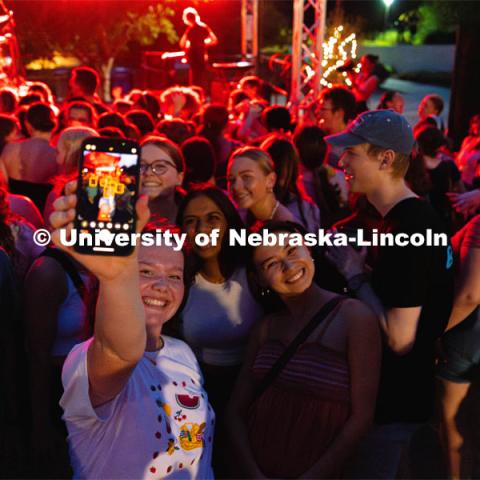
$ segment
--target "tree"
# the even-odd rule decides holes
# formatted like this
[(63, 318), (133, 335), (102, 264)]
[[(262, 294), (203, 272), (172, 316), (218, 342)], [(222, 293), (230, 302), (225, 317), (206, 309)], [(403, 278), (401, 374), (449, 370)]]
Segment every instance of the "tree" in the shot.
[(17, 29), (22, 48), (28, 58), (51, 58), (55, 54), (77, 57), (81, 63), (94, 67), (101, 75), (103, 82), (103, 98), (110, 101), (111, 73), (117, 56), (127, 48), (128, 43), (134, 41), (143, 46), (151, 45), (160, 35), (165, 35), (170, 44), (179, 40), (172, 22), (175, 0), (164, 0), (160, 2), (142, 1), (128, 2), (116, 0), (104, 1), (83, 0), (82, 2), (73, 2), (69, 0), (51, 0), (47, 2), (17, 0), (9, 2), (9, 7), (14, 10), (17, 22)]

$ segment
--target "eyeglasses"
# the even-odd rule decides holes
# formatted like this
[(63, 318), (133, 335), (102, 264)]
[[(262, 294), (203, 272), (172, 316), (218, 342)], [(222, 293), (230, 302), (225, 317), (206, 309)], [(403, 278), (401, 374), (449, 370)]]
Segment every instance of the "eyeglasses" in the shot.
[(145, 175), (150, 169), (153, 174), (160, 176), (165, 174), (170, 166), (176, 170), (177, 170), (176, 165), (170, 162), (155, 162), (151, 164), (143, 163), (140, 164), (140, 174)]

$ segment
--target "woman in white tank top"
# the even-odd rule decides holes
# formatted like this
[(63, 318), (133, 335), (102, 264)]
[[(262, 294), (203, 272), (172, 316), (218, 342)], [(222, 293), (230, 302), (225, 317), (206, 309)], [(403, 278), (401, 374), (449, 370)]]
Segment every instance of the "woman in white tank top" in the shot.
[[(234, 206), (227, 196), (220, 189), (210, 186), (200, 186), (191, 190), (180, 207), (177, 220), (191, 244), (196, 265), (194, 282), (190, 290), (188, 299), (182, 312), (181, 335), (192, 348), (197, 356), (205, 376), (205, 386), (217, 416), (216, 444), (214, 450), (214, 465), (216, 476), (222, 476), (225, 472), (225, 467), (221, 464), (224, 457), (222, 448), (225, 444), (222, 417), (237, 375), (243, 362), (244, 352), (252, 327), (262, 318), (263, 310), (250, 292), (245, 266), (245, 247), (229, 246), (229, 233), (230, 229), (241, 230), (244, 226)], [(219, 230), (217, 245), (198, 246), (195, 241), (196, 235), (200, 233), (210, 234), (215, 229)]]

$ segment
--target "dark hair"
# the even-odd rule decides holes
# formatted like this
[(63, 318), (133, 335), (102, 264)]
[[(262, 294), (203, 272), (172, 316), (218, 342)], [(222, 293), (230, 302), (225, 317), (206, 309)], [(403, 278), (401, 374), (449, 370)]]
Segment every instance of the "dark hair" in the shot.
[(26, 112), (26, 120), (35, 130), (43, 132), (50, 132), (54, 130), (56, 126), (56, 122), (55, 115), (51, 107), (46, 103), (42, 102), (38, 102), (29, 106)]
[(85, 101), (73, 101), (69, 102), (66, 108), (66, 113), (68, 118), (68, 115), (72, 109), (78, 109), (87, 111), (89, 116), (89, 120), (91, 124), (91, 125), (95, 126), (96, 122), (97, 115), (96, 111), (93, 106), (89, 103)]
[(192, 122), (188, 122), (179, 118), (175, 118), (171, 120), (161, 120), (157, 125), (155, 129), (159, 134), (164, 135), (172, 141), (178, 145), (183, 144), (188, 138), (192, 137), (195, 133), (195, 127)]
[(444, 106), (444, 102), (441, 96), (436, 94), (431, 94), (426, 96), (426, 98), (432, 102), (439, 115), (442, 113)]
[(224, 105), (216, 104), (209, 104), (203, 111), (203, 120), (202, 118), (203, 127), (200, 133), (204, 136), (211, 135), (215, 136), (219, 136), (224, 128), (227, 126), (229, 117), (228, 111)]
[(16, 128), (20, 129), (17, 119), (13, 116), (5, 114), (0, 114), (0, 155), (3, 150), (6, 144), (6, 137), (11, 134), (14, 130)]
[(151, 144), (159, 148), (168, 154), (174, 163), (178, 172), (185, 172), (185, 161), (181, 150), (178, 146), (165, 137), (154, 136), (152, 135), (143, 139), (141, 143), (142, 149), (146, 144)]
[(292, 130), (291, 116), (289, 111), (286, 107), (275, 105), (266, 108), (262, 113), (262, 123), (266, 126), (267, 130), (271, 131), (275, 130), (279, 131), (288, 132)]
[(324, 138), (326, 134), (320, 127), (314, 126), (302, 126), (296, 130), (293, 139), (299, 153), (300, 160), (307, 169), (312, 170), (320, 166), (325, 162), (328, 146)]
[(125, 120), (134, 124), (139, 130), (142, 137), (146, 135), (151, 134), (154, 130), (155, 125), (152, 116), (148, 112), (141, 110), (136, 109), (128, 112), (125, 116)]
[(42, 102), (42, 100), (43, 100), (41, 95), (37, 93), (32, 93), (24, 96), (20, 99), (18, 103), (18, 107), (22, 106), (26, 106), (30, 105), (34, 103)]
[(98, 129), (98, 133), (101, 137), (116, 138), (125, 139), (126, 137), (125, 135), (120, 128), (110, 126), (108, 127), (104, 127), (100, 129)]
[(395, 95), (400, 92), (394, 91), (386, 91), (381, 97), (379, 103), (377, 107), (377, 109), (381, 109), (383, 110), (391, 108), (389, 107), (388, 107), (387, 103), (392, 102)]
[(136, 141), (140, 141), (141, 137), (141, 135), (140, 131), (136, 125), (132, 123), (128, 122), (126, 122), (126, 124), (122, 127), (120, 129), (124, 134), (126, 139), (132, 139)]
[(347, 123), (351, 120), (356, 117), (356, 110), (357, 106), (355, 97), (353, 93), (346, 87), (342, 86), (332, 86), (334, 87), (322, 90), (321, 95), (322, 100), (330, 100), (332, 103), (332, 109), (337, 110), (342, 109), (344, 113), (344, 122)]
[(277, 200), (282, 204), (287, 205), (293, 202), (297, 202), (301, 219), (304, 225), (308, 225), (302, 203), (303, 200), (309, 201), (304, 191), (299, 188), (297, 181), (299, 174), (299, 155), (297, 150), (292, 141), (285, 137), (277, 134), (272, 134), (261, 144), (261, 148), (268, 152), (274, 163), (277, 179), (274, 188), (274, 193)]
[(213, 177), (215, 172), (215, 153), (211, 144), (207, 139), (199, 136), (195, 136), (186, 140), (182, 145), (182, 151), (186, 164), (186, 168), (183, 186), (187, 191), (191, 186), (193, 184), (205, 183)]
[(4, 88), (0, 90), (0, 99), (1, 111), (4, 113), (14, 113), (17, 107), (17, 98), (14, 92), (8, 88)]
[(100, 79), (98, 73), (93, 69), (89, 67), (85, 66), (80, 66), (82, 67), (77, 67), (72, 70), (72, 79), (75, 84), (78, 85), (87, 96), (91, 96), (95, 94), (100, 84)]
[(233, 91), (232, 91), (229, 96), (229, 100), (228, 102), (229, 108), (232, 108), (243, 101), (249, 99), (249, 96), (242, 90), (238, 89)]
[(419, 152), (414, 152), (411, 157), (406, 175), (405, 176), (405, 180), (414, 193), (422, 197), (426, 196), (431, 191), (431, 181), (422, 156)]
[(45, 83), (41, 82), (35, 82), (30, 85), (28, 89), (28, 93), (39, 93), (43, 98), (42, 100), (48, 103), (52, 103), (53, 100), (52, 93), (49, 87)]
[(135, 101), (134, 108), (142, 109), (149, 113), (154, 121), (155, 122), (158, 118), (160, 111), (160, 104), (158, 99), (154, 95), (149, 92), (143, 92), (139, 98)]
[(119, 99), (121, 100), (115, 100), (114, 105), (113, 103), (114, 111), (123, 115), (125, 114), (133, 108), (133, 104), (131, 101), (123, 99)]
[(263, 83), (262, 79), (256, 76), (246, 76), (241, 79), (239, 83), (240, 88), (243, 89), (246, 87), (249, 88), (255, 88), (259, 89), (263, 84)]
[[(195, 185), (187, 194), (181, 203), (179, 207), (176, 220), (178, 225), (182, 226), (184, 213), (187, 206), (192, 200), (203, 196), (208, 198), (217, 205), (225, 217), (227, 226), (220, 252), (218, 260), (220, 268), (224, 277), (228, 279), (239, 268), (245, 264), (245, 248), (238, 245), (230, 246), (228, 231), (231, 229), (239, 231), (245, 227), (237, 210), (227, 195), (220, 189), (214, 186), (208, 185)], [(197, 258), (196, 274), (201, 268), (201, 260)]]
[(415, 137), (418, 145), (419, 153), (423, 155), (434, 157), (440, 148), (447, 145), (447, 141), (444, 135), (439, 129), (426, 126), (418, 131)]
[(97, 126), (100, 130), (100, 128), (109, 127), (113, 127), (120, 128), (125, 125), (125, 121), (122, 115), (118, 113), (114, 112), (109, 112), (107, 113), (103, 113), (98, 119)]

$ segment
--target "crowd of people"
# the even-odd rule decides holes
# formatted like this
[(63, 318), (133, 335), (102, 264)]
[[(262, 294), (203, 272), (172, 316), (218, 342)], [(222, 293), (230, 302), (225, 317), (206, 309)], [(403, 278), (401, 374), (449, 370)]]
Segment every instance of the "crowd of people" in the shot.
[[(60, 104), (44, 83), (32, 83), (23, 97), (7, 87), (0, 90), (0, 308), (2, 313), (0, 399), (0, 476), (17, 478), (367, 478), (415, 477), (409, 453), (412, 439), (427, 424), (436, 430), (442, 448), (446, 477), (468, 479), (480, 471), (476, 423), (480, 409), (475, 395), (480, 363), (480, 214), (480, 114), (472, 117), (469, 135), (457, 149), (448, 137), (442, 118), (443, 99), (428, 94), (418, 107), (419, 121), (413, 128), (402, 115), (405, 102), (400, 92), (385, 92), (376, 110), (367, 110), (368, 98), (377, 85), (370, 77), (355, 80), (353, 89), (337, 85), (324, 89), (302, 118), (295, 118), (287, 107), (269, 104), (261, 78), (245, 76), (229, 96), (228, 105), (210, 104), (204, 88), (173, 86), (161, 92), (131, 90), (108, 105), (98, 97), (99, 74), (87, 66), (72, 70), (69, 97)], [(83, 139), (96, 136), (136, 140), (140, 145), (140, 197), (136, 205), (137, 232), (185, 233), (188, 238), (183, 250), (170, 245), (140, 246), (128, 257), (82, 255), (60, 243), (60, 229), (72, 227), (75, 216), (77, 179)], [(230, 229), (283, 236), (330, 231), (419, 235), (430, 231), (447, 236), (447, 244), (432, 246), (333, 246), (309, 248), (295, 244), (240, 247), (227, 242)], [(43, 248), (34, 243), (33, 233), (41, 227), (52, 232), (52, 244)], [(196, 245), (195, 235), (218, 230), (218, 244)]]

